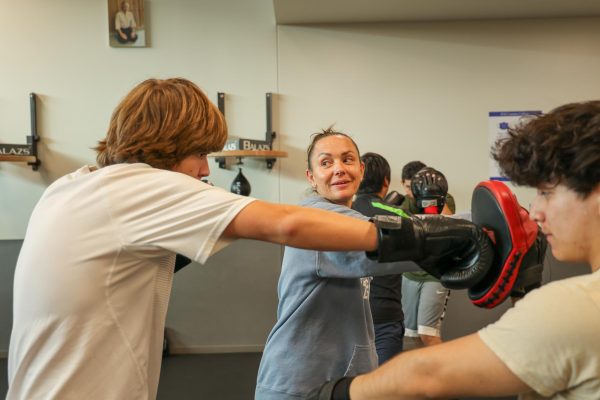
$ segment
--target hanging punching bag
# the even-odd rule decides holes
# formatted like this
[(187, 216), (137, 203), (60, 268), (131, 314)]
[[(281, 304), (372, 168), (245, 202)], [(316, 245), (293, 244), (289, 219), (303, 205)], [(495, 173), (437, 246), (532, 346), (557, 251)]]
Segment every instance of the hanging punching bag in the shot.
[(233, 193), (240, 195), (247, 196), (251, 193), (251, 186), (249, 182), (242, 172), (241, 168), (239, 168), (239, 171), (232, 183), (230, 191)]

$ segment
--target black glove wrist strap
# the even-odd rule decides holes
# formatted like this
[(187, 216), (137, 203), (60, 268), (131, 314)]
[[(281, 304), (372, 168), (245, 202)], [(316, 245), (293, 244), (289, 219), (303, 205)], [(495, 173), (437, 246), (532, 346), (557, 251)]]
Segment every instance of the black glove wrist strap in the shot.
[(417, 241), (413, 224), (413, 220), (405, 218), (392, 216), (377, 215), (369, 220), (376, 225), (378, 236), (378, 248), (374, 251), (366, 252), (367, 258), (381, 262), (417, 260), (422, 257), (420, 250), (420, 245)]
[(354, 377), (345, 377), (340, 379), (336, 382), (332, 393), (331, 400), (350, 400), (350, 385)]

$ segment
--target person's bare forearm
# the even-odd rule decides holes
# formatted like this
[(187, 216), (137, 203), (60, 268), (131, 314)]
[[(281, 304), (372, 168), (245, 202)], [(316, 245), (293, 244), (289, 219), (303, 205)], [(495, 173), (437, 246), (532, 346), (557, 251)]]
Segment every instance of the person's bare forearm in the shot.
[(435, 368), (435, 366), (429, 363), (427, 356), (422, 350), (416, 350), (403, 353), (369, 374), (359, 376), (355, 378), (351, 385), (350, 390), (351, 400), (423, 399), (430, 398), (430, 393), (426, 393), (427, 388), (431, 386), (430, 378), (434, 373), (427, 373), (429, 369)]
[(260, 201), (255, 201), (244, 208), (234, 219), (225, 231), (226, 236), (234, 238), (244, 238), (268, 241), (300, 248), (306, 248), (318, 250), (375, 250), (377, 246), (377, 232), (375, 226), (370, 222), (339, 214), (313, 208), (285, 205), (273, 204)]
[(279, 234), (286, 244), (293, 247), (306, 248), (321, 250), (375, 250), (377, 246), (377, 232), (374, 224), (367, 221), (335, 213), (317, 209), (298, 207), (298, 210), (294, 209), (290, 214), (283, 218), (280, 225), (281, 229)]
[(472, 335), (435, 346), (402, 353), (371, 373), (355, 378), (350, 387), (350, 396), (352, 400), (396, 400), (442, 398), (449, 398), (463, 396), (500, 396), (513, 395), (531, 390), (511, 372), (479, 338), (477, 334)]

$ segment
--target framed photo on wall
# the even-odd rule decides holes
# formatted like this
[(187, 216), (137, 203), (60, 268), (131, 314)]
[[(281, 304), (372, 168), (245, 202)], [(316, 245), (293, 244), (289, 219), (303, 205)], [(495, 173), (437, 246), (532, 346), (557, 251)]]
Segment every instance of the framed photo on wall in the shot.
[(111, 47), (146, 47), (146, 36), (144, 12), (144, 0), (108, 0), (109, 36), (109, 43)]

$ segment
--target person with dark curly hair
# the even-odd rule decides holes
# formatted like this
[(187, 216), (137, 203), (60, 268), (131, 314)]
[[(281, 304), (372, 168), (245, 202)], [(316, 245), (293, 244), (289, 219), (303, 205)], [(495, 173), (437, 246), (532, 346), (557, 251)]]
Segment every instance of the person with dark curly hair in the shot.
[(537, 193), (530, 212), (530, 218), (536, 221), (549, 242), (553, 255), (559, 260), (569, 262), (584, 262), (590, 265), (591, 273), (552, 282), (530, 292), (496, 322), (471, 335), (431, 347), (403, 353), (369, 374), (329, 382), (316, 390), (311, 399), (412, 399), (518, 395), (522, 399), (597, 399), (600, 392), (600, 248), (600, 100), (565, 105), (511, 128), (507, 138), (497, 143), (492, 152), (504, 174), (517, 184), (537, 187)]

